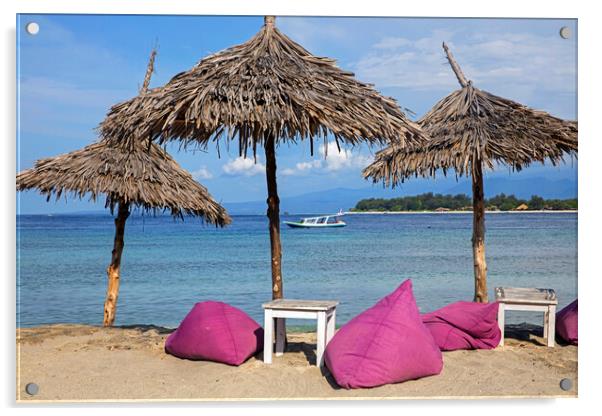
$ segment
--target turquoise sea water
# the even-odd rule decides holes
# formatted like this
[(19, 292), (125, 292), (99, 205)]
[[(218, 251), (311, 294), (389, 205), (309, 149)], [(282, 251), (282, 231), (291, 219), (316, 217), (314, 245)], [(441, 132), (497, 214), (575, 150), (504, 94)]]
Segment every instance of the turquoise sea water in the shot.
[[(417, 303), (423, 313), (457, 300), (471, 300), (473, 292), (471, 237), (472, 214), (407, 214), (403, 215), (346, 215), (347, 228), (319, 230), (282, 228), (284, 295), (289, 298), (340, 300), (336, 324), (342, 324), (393, 290), (405, 279), (412, 278)], [(127, 222), (116, 325), (151, 324), (175, 327), (196, 301), (221, 300), (243, 309), (259, 322), (263, 322), (261, 304), (271, 297), (269, 241), (266, 216), (233, 216), (233, 225), (219, 230), (191, 218), (179, 223), (166, 216), (153, 217), (134, 215)], [(63, 322), (97, 324), (102, 322), (106, 280), (105, 268), (110, 260), (114, 229), (112, 217), (108, 214), (102, 215), (17, 216), (17, 326), (28, 326)], [(549, 287), (557, 291), (561, 308), (577, 297), (577, 213), (499, 213), (486, 215), (486, 240), (490, 298), (495, 286)], [(541, 323), (540, 314), (514, 312), (507, 314), (507, 321)], [(284, 216), (282, 220), (296, 220), (297, 216)]]

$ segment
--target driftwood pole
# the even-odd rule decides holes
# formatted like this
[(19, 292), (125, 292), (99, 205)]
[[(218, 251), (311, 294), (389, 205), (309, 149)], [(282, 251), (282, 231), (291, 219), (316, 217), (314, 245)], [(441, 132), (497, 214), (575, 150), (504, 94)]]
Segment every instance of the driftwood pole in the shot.
[[(487, 282), (487, 268), (485, 256), (485, 218), (484, 195), (482, 164), (480, 158), (473, 156), (472, 165), (473, 218), (473, 229), (472, 240), (475, 286), (474, 301), (484, 303), (488, 302)], [(460, 67), (449, 50), (448, 46), (444, 42), (443, 47), (450, 65), (460, 84), (463, 88), (470, 85), (470, 81), (467, 80)]]
[(104, 314), (103, 327), (112, 326), (114, 322), (119, 291), (120, 277), (120, 268), (121, 260), (124, 244), (124, 233), (126, 220), (129, 216), (129, 202), (121, 201), (118, 206), (118, 213), (115, 219), (115, 229), (114, 246), (112, 252), (111, 262), (107, 269), (108, 285), (104, 309)]
[(267, 214), (269, 221), (269, 228), (271, 248), (272, 295), (272, 299), (279, 299), (283, 297), (282, 283), (281, 260), (280, 222), (279, 209), (279, 199), (277, 191), (276, 167), (275, 142), (275, 137), (271, 134), (267, 136), (264, 144), (266, 160), (266, 174), (268, 194), (267, 203), (268, 207)]
[(147, 69), (143, 83), (142, 87), (140, 89), (139, 93), (141, 94), (145, 94), (148, 90), (148, 89), (154, 68), (154, 64), (157, 52), (156, 49), (153, 49), (150, 56), (148, 66), (147, 64)]
[[(115, 219), (115, 228), (116, 228), (113, 248), (111, 262), (107, 269), (108, 285), (104, 308), (103, 327), (112, 326), (115, 319), (117, 302), (118, 298), (120, 281), (120, 268), (121, 260), (124, 244), (124, 238), (125, 224), (130, 213), (130, 204), (122, 199), (118, 205), (118, 213)], [(154, 63), (157, 52), (153, 49), (150, 56), (143, 84), (140, 90), (140, 94), (145, 94), (148, 90), (151, 78), (154, 68)]]
[(445, 42), (444, 41), (442, 45), (445, 52), (449, 63), (461, 86), (464, 87), (468, 86), (469, 82), (464, 75), (460, 67), (454, 58)]
[(479, 160), (473, 167), (472, 180), (473, 202), (473, 229), (472, 240), (474, 268), (475, 286), (474, 301), (484, 303), (488, 302), (487, 280), (487, 268), (485, 256), (485, 211), (482, 166)]

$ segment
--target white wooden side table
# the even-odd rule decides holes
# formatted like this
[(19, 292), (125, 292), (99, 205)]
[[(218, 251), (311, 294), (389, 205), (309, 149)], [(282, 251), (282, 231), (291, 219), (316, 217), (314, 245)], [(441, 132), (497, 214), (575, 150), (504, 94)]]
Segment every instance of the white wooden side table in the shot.
[(277, 299), (262, 305), (265, 314), (264, 337), (264, 363), (269, 364), (272, 362), (272, 354), (274, 347), (274, 321), (276, 321), (275, 341), (276, 347), (276, 355), (279, 356), (283, 354), (286, 334), (285, 333), (285, 318), (304, 319), (317, 319), (317, 340), (316, 365), (321, 368), (324, 362), (323, 356), (326, 346), (333, 336), (335, 331), (336, 307), (339, 303), (338, 301), (322, 300), (307, 300)]
[(547, 340), (547, 347), (555, 347), (555, 325), (556, 309), (558, 302), (554, 289), (496, 287), (495, 292), (496, 301), (499, 302), (498, 319), (498, 324), (501, 331), (501, 339), (499, 345), (503, 346), (504, 342), (505, 311), (510, 310), (533, 311), (539, 311), (544, 313), (544, 319), (543, 324), (544, 332), (544, 336)]

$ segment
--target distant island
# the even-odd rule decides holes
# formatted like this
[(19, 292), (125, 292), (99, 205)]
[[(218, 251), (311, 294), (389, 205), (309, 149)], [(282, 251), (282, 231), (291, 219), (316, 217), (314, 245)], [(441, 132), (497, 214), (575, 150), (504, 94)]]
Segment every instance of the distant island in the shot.
[[(437, 212), (460, 211), (472, 211), (472, 198), (465, 194), (441, 194), (425, 193), (418, 195), (387, 199), (379, 198), (361, 199), (350, 212), (415, 212), (428, 211)], [(518, 198), (514, 195), (507, 195), (503, 193), (485, 200), (486, 211), (572, 211), (577, 210), (578, 206), (577, 198), (567, 199), (547, 199), (534, 195), (528, 200)]]

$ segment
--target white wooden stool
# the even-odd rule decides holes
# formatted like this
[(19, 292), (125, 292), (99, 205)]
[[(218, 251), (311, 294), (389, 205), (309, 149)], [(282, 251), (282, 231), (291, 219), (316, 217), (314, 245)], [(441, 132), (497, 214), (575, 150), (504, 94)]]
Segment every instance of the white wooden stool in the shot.
[(339, 303), (338, 301), (320, 300), (306, 300), (278, 299), (262, 305), (265, 314), (264, 337), (264, 363), (269, 364), (272, 362), (272, 357), (274, 333), (274, 320), (276, 320), (276, 330), (275, 334), (276, 348), (276, 355), (279, 356), (283, 354), (285, 341), (285, 318), (306, 319), (317, 319), (317, 340), (316, 365), (321, 368), (324, 362), (323, 356), (326, 346), (334, 334), (335, 329), (336, 307)]
[(547, 347), (554, 347), (555, 343), (555, 321), (556, 309), (558, 302), (554, 289), (528, 288), (515, 288), (495, 287), (495, 293), (496, 301), (499, 302), (498, 319), (498, 324), (501, 331), (501, 339), (499, 345), (504, 346), (504, 340), (505, 310), (535, 311), (544, 312), (544, 319), (543, 323), (544, 333), (544, 338), (547, 338)]

